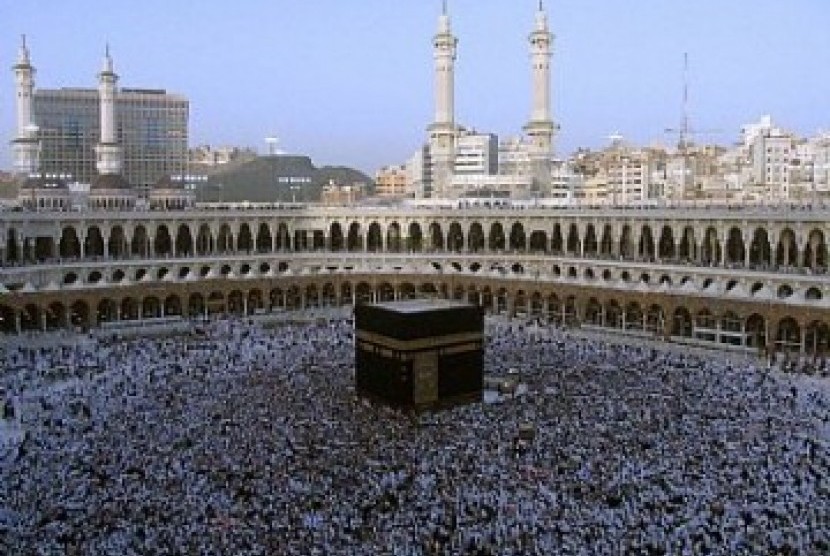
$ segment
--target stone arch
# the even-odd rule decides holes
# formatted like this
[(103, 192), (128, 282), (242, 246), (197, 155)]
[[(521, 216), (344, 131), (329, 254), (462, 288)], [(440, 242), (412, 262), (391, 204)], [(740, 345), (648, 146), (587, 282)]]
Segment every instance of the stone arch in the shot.
[(124, 229), (121, 225), (116, 225), (111, 230), (107, 248), (110, 258), (118, 259), (125, 258), (129, 252), (129, 247)]
[(508, 299), (509, 295), (507, 289), (502, 287), (497, 290), (494, 295), (495, 309), (496, 314), (502, 314), (507, 312), (508, 308)]
[(726, 263), (733, 265), (743, 265), (745, 260), (746, 251), (742, 232), (740, 228), (736, 227), (731, 227), (727, 234), (726, 248), (724, 253)]
[(694, 317), (694, 334), (696, 338), (708, 341), (715, 341), (715, 330), (717, 326), (718, 319), (709, 308), (704, 307), (697, 312)]
[(571, 255), (576, 256), (581, 255), (581, 241), (578, 226), (574, 223), (570, 223), (566, 244), (566, 252)]
[(417, 297), (417, 292), (415, 287), (412, 283), (406, 282), (401, 284), (399, 288), (399, 294), (401, 299), (413, 299)]
[(265, 308), (265, 302), (262, 291), (258, 288), (253, 288), (248, 293), (248, 314), (251, 315), (262, 312)]
[(622, 328), (623, 324), (623, 311), (618, 301), (614, 299), (609, 299), (605, 305), (605, 326), (612, 328)]
[(141, 306), (135, 298), (128, 297), (121, 300), (121, 320), (136, 320), (140, 318), (141, 312)]
[(701, 258), (701, 262), (705, 265), (715, 266), (719, 264), (722, 259), (721, 254), (721, 248), (716, 228), (713, 226), (709, 226), (706, 230), (702, 247)]
[(564, 250), (564, 244), (562, 231), (561, 224), (557, 222), (553, 227), (551, 237), (551, 252), (554, 254), (561, 255)]
[(220, 291), (213, 291), (208, 294), (206, 302), (206, 310), (209, 315), (221, 314), (225, 312), (227, 307), (225, 295)]
[(802, 347), (801, 340), (801, 328), (798, 322), (792, 317), (787, 316), (780, 319), (777, 327), (776, 344), (778, 349), (787, 352), (800, 352)]
[(38, 306), (32, 303), (30, 303), (25, 305), (19, 314), (20, 316), (20, 327), (21, 331), (35, 331), (39, 329), (39, 310)]
[(311, 308), (316, 308), (320, 306), (321, 300), (321, 293), (317, 285), (312, 283), (306, 286), (305, 291), (305, 306)]
[(360, 225), (358, 222), (352, 222), (349, 227), (347, 238), (347, 251), (359, 251), (363, 249), (363, 238)]
[(464, 236), (462, 228), (458, 222), (454, 221), (450, 225), (447, 238), (447, 250), (458, 252), (464, 250)]
[(668, 225), (664, 225), (662, 228), (660, 238), (658, 244), (658, 258), (665, 261), (672, 260), (676, 257), (674, 236), (672, 228)]
[(644, 314), (640, 303), (636, 301), (630, 301), (625, 308), (625, 329), (642, 330), (644, 327)]
[(104, 256), (105, 244), (100, 228), (95, 225), (88, 227), (84, 243), (84, 253), (85, 257), (90, 257), (101, 258)]
[(548, 244), (547, 237), (547, 233), (543, 230), (536, 230), (531, 233), (529, 240), (529, 251), (532, 253), (546, 253)]
[(767, 323), (765, 318), (758, 313), (754, 313), (745, 320), (745, 334), (747, 347), (749, 347), (761, 350), (766, 348), (767, 330)]
[(235, 315), (244, 315), (245, 311), (244, 294), (239, 290), (235, 289), (228, 293), (226, 308), (227, 313)]
[(351, 282), (343, 282), (340, 286), (341, 305), (353, 305), (353, 288)]
[(429, 227), (430, 243), (430, 250), (443, 251), (445, 243), (444, 241), (444, 237), (441, 225), (437, 222), (432, 222)]
[(514, 315), (519, 316), (527, 316), (528, 312), (528, 300), (527, 295), (525, 291), (520, 289), (514, 294), (513, 307), (513, 311)]
[(203, 255), (212, 254), (214, 247), (214, 241), (212, 232), (209, 225), (203, 222), (198, 228), (196, 238), (194, 245), (195, 253), (198, 255)]
[(478, 222), (473, 222), (468, 232), (468, 251), (475, 252), (483, 251), (485, 248), (485, 238), (482, 225)]
[(273, 239), (271, 233), (270, 227), (267, 223), (263, 222), (258, 225), (255, 243), (256, 252), (261, 253), (273, 252)]
[(648, 307), (645, 317), (646, 321), (645, 330), (656, 335), (663, 335), (665, 328), (665, 311), (661, 305), (654, 303)]
[(622, 228), (619, 244), (619, 253), (621, 258), (626, 259), (632, 259), (634, 256), (634, 243), (632, 237), (633, 233), (630, 225), (626, 224)]
[(12, 334), (16, 332), (16, 311), (10, 306), (0, 304), (0, 332), (7, 334)]
[(534, 291), (530, 298), (530, 314), (535, 317), (543, 316), (544, 308), (544, 299), (540, 291)]
[(345, 246), (345, 241), (341, 224), (338, 222), (332, 222), (329, 227), (329, 247), (331, 251), (336, 252), (342, 251)]
[(589, 325), (598, 326), (603, 326), (603, 307), (596, 297), (590, 297), (585, 305), (584, 314), (584, 322)]
[(678, 248), (678, 256), (681, 261), (688, 262), (695, 260), (696, 256), (697, 245), (694, 228), (691, 226), (686, 226), (683, 230), (681, 239)]
[(189, 226), (185, 224), (180, 224), (176, 235), (175, 244), (175, 255), (181, 257), (193, 255), (193, 241)]
[(97, 305), (96, 310), (97, 322), (100, 323), (117, 321), (118, 316), (117, 314), (118, 310), (118, 305), (111, 298), (103, 298)]
[(793, 267), (797, 266), (797, 261), (798, 249), (795, 234), (791, 228), (785, 228), (780, 235), (778, 244), (776, 250), (776, 265), (783, 267)]
[(694, 328), (691, 312), (686, 307), (679, 307), (674, 310), (672, 321), (672, 328), (671, 335), (679, 337), (692, 337)]
[(400, 252), (403, 248), (400, 224), (396, 221), (394, 221), (387, 227), (386, 240), (386, 250), (392, 252)]
[(743, 329), (744, 320), (731, 310), (726, 310), (721, 314), (719, 319), (720, 331), (721, 336), (720, 341), (722, 343), (739, 346), (744, 345), (745, 337)]
[(599, 248), (599, 244), (594, 224), (588, 224), (586, 228), (584, 242), (584, 247), (583, 251), (586, 256), (594, 257), (598, 254)]
[(254, 249), (254, 240), (250, 225), (246, 221), (240, 224), (237, 238), (236, 251), (242, 253), (251, 253)]
[[(10, 228), (7, 233), (5, 259), (10, 262), (18, 262), (22, 255), (19, 251), (18, 241), (19, 235), (15, 228)], [(11, 319), (12, 332), (14, 329), (14, 318)], [(13, 310), (9, 309), (13, 312)]]
[(356, 286), (355, 291), (355, 296), (357, 303), (369, 303), (373, 301), (373, 290), (370, 284), (365, 282), (361, 282)]
[(558, 295), (552, 292), (548, 296), (547, 300), (548, 308), (548, 317), (550, 321), (558, 323), (562, 322), (563, 318), (562, 312), (563, 310), (563, 305)]
[(321, 297), (322, 305), (326, 307), (335, 307), (337, 304), (337, 291), (334, 284), (330, 282), (326, 282), (323, 286), (321, 292)]
[(378, 301), (385, 302), (390, 301), (394, 301), (395, 297), (395, 289), (389, 282), (383, 282), (377, 286), (377, 297)]
[(806, 325), (804, 338), (805, 340), (804, 350), (807, 354), (814, 355), (825, 355), (830, 353), (830, 323), (814, 320)]
[(149, 319), (161, 317), (162, 304), (158, 297), (152, 295), (142, 299), (141, 310), (141, 317), (144, 319)]
[(69, 314), (70, 322), (73, 327), (79, 328), (82, 330), (88, 330), (91, 324), (90, 319), (90, 313), (89, 306), (85, 300), (77, 300), (69, 307)]
[(602, 236), (600, 241), (599, 252), (601, 257), (608, 258), (613, 257), (614, 253), (613, 227), (609, 224), (605, 224), (603, 228)]
[(166, 224), (160, 224), (156, 229), (154, 241), (154, 252), (157, 257), (170, 257), (173, 253), (173, 245), (169, 230)]
[(67, 310), (65, 305), (58, 301), (56, 301), (49, 304), (45, 309), (45, 322), (47, 330), (55, 330), (66, 327), (67, 323), (66, 319), (67, 315)]
[(50, 236), (39, 236), (34, 239), (34, 259), (39, 262), (43, 262), (54, 258), (57, 253), (54, 239)]
[(642, 260), (651, 261), (655, 260), (656, 254), (655, 243), (653, 233), (650, 225), (644, 224), (641, 228), (640, 237), (638, 247), (638, 252), (639, 256)]
[(171, 294), (166, 297), (163, 303), (163, 312), (164, 316), (183, 316), (183, 310), (181, 298), (175, 294)]
[(423, 231), (419, 222), (410, 222), (408, 229), (408, 234), (407, 241), (409, 250), (415, 252), (421, 252), (423, 249)]
[(823, 231), (819, 229), (814, 229), (809, 232), (804, 250), (804, 266), (814, 272), (825, 270), (828, 268), (828, 250), (827, 245)]
[(80, 258), (81, 254), (81, 247), (76, 230), (73, 226), (67, 226), (63, 229), (59, 243), (59, 256), (64, 259), (73, 259)]
[(367, 250), (370, 252), (377, 252), (383, 250), (383, 239), (380, 224), (376, 221), (369, 224), (367, 235)]
[(499, 222), (495, 222), (491, 225), (488, 237), (488, 246), (491, 251), (502, 251), (506, 248), (506, 244), (504, 230), (502, 224)]
[(525, 251), (527, 247), (526, 235), (523, 224), (519, 222), (514, 222), (511, 227), (509, 242), (509, 249), (513, 251)]
[(187, 311), (189, 316), (192, 318), (199, 317), (205, 314), (205, 298), (200, 292), (193, 292), (188, 298), (188, 307)]
[[(285, 296), (284, 291), (280, 288), (272, 288), (269, 292), (269, 310), (281, 309), (285, 309)], [(351, 297), (349, 293), (349, 300)]]
[(419, 293), (422, 295), (433, 298), (438, 296), (439, 291), (435, 284), (428, 282), (423, 282), (418, 289)]
[(286, 223), (284, 222), (280, 222), (277, 227), (277, 232), (275, 242), (277, 251), (290, 251), (292, 248), (292, 243), (291, 234)]
[(219, 229), (217, 240), (217, 250), (221, 253), (228, 253), (234, 250), (233, 234), (230, 225), (226, 223), (222, 223)]
[(771, 255), (772, 251), (768, 233), (765, 228), (760, 227), (755, 229), (750, 246), (749, 254), (750, 266), (753, 268), (767, 268), (771, 265), (772, 259)]

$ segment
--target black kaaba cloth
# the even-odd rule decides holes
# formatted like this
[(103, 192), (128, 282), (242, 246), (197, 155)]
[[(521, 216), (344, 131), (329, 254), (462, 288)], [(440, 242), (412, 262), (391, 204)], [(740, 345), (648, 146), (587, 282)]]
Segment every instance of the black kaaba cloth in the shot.
[(463, 302), (437, 299), (417, 299), (401, 301), (359, 305), (355, 307), (355, 330), (356, 389), (360, 395), (377, 399), (396, 407), (413, 408), (436, 407), (481, 400), (483, 388), (483, 333), (484, 315), (481, 307)]

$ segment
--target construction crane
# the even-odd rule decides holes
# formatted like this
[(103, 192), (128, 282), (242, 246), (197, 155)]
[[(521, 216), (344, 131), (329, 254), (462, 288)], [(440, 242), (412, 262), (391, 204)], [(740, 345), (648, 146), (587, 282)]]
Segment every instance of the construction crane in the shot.
[(666, 128), (663, 132), (668, 133), (677, 134), (678, 138), (677, 149), (681, 153), (682, 165), (682, 185), (681, 198), (685, 196), (692, 188), (694, 184), (694, 177), (689, 164), (689, 148), (691, 145), (691, 137), (697, 135), (704, 135), (721, 133), (723, 130), (713, 129), (693, 129), (690, 124), (689, 107), (689, 61), (688, 52), (684, 52), (683, 79), (682, 120), (679, 128)]

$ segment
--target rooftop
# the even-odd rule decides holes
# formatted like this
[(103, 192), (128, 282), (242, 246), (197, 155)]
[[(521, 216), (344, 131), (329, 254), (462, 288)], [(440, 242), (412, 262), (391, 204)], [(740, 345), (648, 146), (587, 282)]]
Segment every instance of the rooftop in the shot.
[(437, 311), (472, 306), (469, 303), (456, 300), (424, 298), (420, 299), (414, 299), (374, 303), (376, 307), (400, 313), (410, 314)]

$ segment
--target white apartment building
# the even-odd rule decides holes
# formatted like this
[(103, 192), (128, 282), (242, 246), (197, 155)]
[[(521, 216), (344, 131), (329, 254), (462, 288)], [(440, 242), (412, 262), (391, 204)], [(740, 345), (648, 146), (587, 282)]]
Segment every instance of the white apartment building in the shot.
[(431, 163), (430, 148), (426, 145), (421, 146), (408, 161), (405, 166), (406, 172), (406, 190), (408, 198), (422, 199), (430, 197), (432, 192), (432, 184)]
[(492, 175), (498, 173), (498, 164), (499, 156), (497, 135), (489, 133), (479, 133), (473, 130), (461, 129), (456, 140), (454, 171), (455, 175)]

